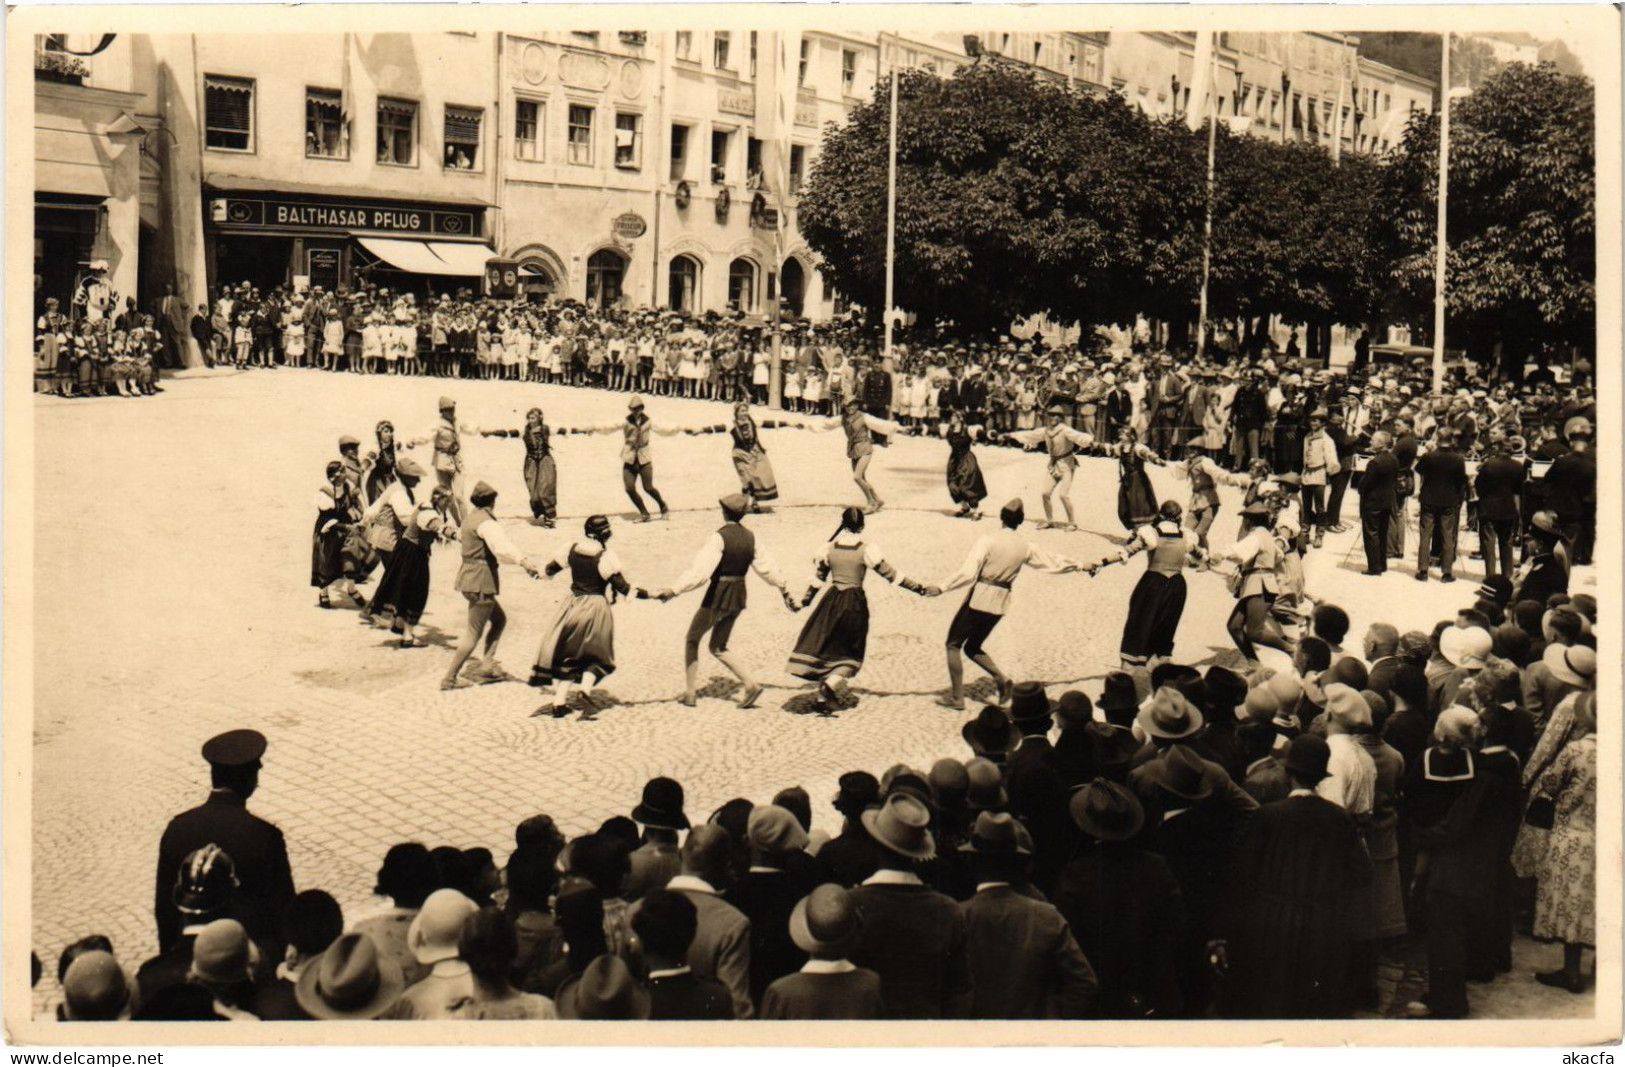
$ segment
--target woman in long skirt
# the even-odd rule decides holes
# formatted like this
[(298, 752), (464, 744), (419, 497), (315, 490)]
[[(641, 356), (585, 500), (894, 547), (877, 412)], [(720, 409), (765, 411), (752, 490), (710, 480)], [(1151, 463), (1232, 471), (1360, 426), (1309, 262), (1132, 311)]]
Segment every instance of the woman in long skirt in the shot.
[(382, 585), (375, 596), (374, 605), (392, 614), (394, 620), (392, 629), (402, 635), (398, 647), (403, 649), (424, 647), (414, 631), (425, 607), (430, 587), (430, 559), (433, 542), (455, 536), (456, 530), (449, 518), (451, 495), (448, 489), (437, 487), (432, 494), (430, 503), (421, 505), (407, 518)]
[(732, 460), (741, 483), (742, 491), (751, 502), (753, 512), (760, 512), (762, 503), (776, 500), (779, 495), (772, 466), (761, 440), (759, 430), (746, 402), (735, 404), (733, 424), (730, 429), (733, 445)]
[(318, 607), (331, 608), (329, 587), (338, 585), (341, 592), (359, 604), (364, 603), (345, 567), (344, 546), (352, 519), (343, 462), (331, 461), (326, 468), (327, 483), (318, 491), (315, 502), (318, 510), (313, 532), (311, 585), (319, 590)]
[(551, 439), (555, 432), (562, 434), (564, 430), (556, 431), (547, 425), (541, 408), (532, 408), (527, 413), (525, 427), (521, 430), (481, 430), (481, 436), (518, 437), (524, 445), (525, 451), (523, 474), (533, 516), (532, 524), (548, 528), (554, 528), (557, 511), (557, 470), (551, 447)]
[[(533, 717), (548, 714), (560, 719), (569, 713), (568, 703), (572, 684), (578, 685), (589, 706), (592, 688), (615, 670), (613, 618), (610, 605), (614, 593), (623, 597), (634, 593), (614, 552), (606, 546), (612, 535), (609, 518), (598, 514), (585, 520), (586, 540), (573, 542), (543, 569), (548, 578), (567, 570), (570, 574), (572, 598), (565, 605), (542, 642), (529, 684), (539, 687), (554, 686), (553, 699), (533, 712)], [(638, 599), (648, 599), (649, 593), (641, 587), (634, 592)]]
[(1183, 571), (1200, 549), (1195, 533), (1181, 526), (1182, 506), (1171, 499), (1161, 505), (1157, 522), (1137, 529), (1135, 540), (1114, 559), (1120, 563), (1143, 551), (1148, 554), (1148, 567), (1133, 589), (1120, 645), (1121, 664), (1124, 670), (1150, 666), (1172, 657), (1176, 635), (1186, 602), (1187, 586)]
[[(841, 706), (848, 681), (858, 673), (864, 661), (869, 623), (869, 608), (863, 585), (868, 569), (874, 569), (886, 579), (922, 596), (926, 587), (899, 574), (877, 547), (862, 540), (866, 517), (862, 509), (849, 506), (843, 510), (841, 523), (824, 554), (816, 560), (817, 582), (829, 582), (823, 596), (807, 621), (789, 659), (788, 671), (797, 677), (818, 682), (820, 710), (832, 710)], [(810, 604), (817, 592), (816, 581), (806, 592), (802, 604)]]
[(946, 473), (947, 485), (950, 496), (959, 509), (957, 514), (962, 517), (980, 518), (979, 504), (987, 495), (986, 485), (976, 457), (971, 448), (975, 436), (981, 432), (979, 427), (974, 435), (966, 426), (962, 414), (956, 410), (949, 417), (945, 437), (950, 449)]
[[(409, 456), (399, 458), (396, 465), (396, 480), (390, 484), (365, 508), (361, 520), (369, 544), (384, 561), (384, 572), (371, 603), (363, 606), (360, 620), (363, 625), (373, 625), (375, 612), (392, 602), (396, 578), (394, 558), (407, 524), (417, 512), (419, 506), (415, 491), (425, 473), (423, 467)], [(403, 633), (403, 624), (396, 618), (390, 628), (397, 633)]]
[(1155, 454), (1139, 442), (1133, 428), (1125, 427), (1119, 431), (1119, 439), (1115, 447), (1119, 461), (1118, 517), (1125, 528), (1131, 532), (1156, 521), (1158, 514), (1158, 500), (1145, 469), (1146, 462), (1160, 463)]
[(370, 504), (391, 484), (396, 480), (396, 447), (393, 424), (388, 420), (381, 420), (375, 428), (377, 450), (369, 454), (363, 464), (362, 485), (366, 504)]

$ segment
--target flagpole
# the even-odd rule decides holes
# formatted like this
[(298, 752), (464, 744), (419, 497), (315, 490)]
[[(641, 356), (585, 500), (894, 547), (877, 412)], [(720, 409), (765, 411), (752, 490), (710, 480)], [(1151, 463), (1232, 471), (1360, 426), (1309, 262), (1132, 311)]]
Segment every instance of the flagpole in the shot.
[(1206, 329), (1208, 313), (1213, 213), (1216, 172), (1215, 161), (1216, 155), (1217, 103), (1216, 78), (1216, 49), (1213, 56), (1214, 77), (1210, 79), (1209, 127), (1208, 134), (1204, 229), (1201, 283), (1199, 298), (1199, 315), (1196, 348), (1197, 357), (1205, 354)]
[(1450, 87), (1450, 35), (1447, 30), (1442, 36), (1441, 82), (1440, 88), (1441, 110), (1439, 145), (1435, 265), (1434, 322), (1432, 380), (1432, 389), (1435, 394), (1441, 391), (1444, 377), (1447, 246), (1447, 209), (1449, 185)]
[(888, 367), (892, 358), (893, 332), (895, 232), (896, 211), (897, 134), (898, 110), (898, 77), (895, 53), (891, 63), (889, 130), (887, 216), (885, 278), (884, 338), (883, 361)]
[(1342, 107), (1347, 50), (1346, 34), (1340, 34), (1340, 48), (1338, 60), (1337, 85), (1334, 108), (1332, 159), (1335, 166), (1340, 164), (1343, 123), (1342, 119), (1343, 111)]
[[(771, 410), (782, 410), (783, 369), (782, 364), (782, 262), (781, 227), (786, 221), (781, 217), (776, 224), (773, 243), (774, 262), (771, 273), (774, 283), (774, 298), (771, 303), (768, 323), (770, 355), (768, 405)], [(774, 139), (783, 151), (782, 95), (785, 58), (783, 31), (776, 31), (774, 35), (773, 83)], [(784, 194), (778, 197), (781, 216), (788, 211), (788, 182), (782, 188)]]

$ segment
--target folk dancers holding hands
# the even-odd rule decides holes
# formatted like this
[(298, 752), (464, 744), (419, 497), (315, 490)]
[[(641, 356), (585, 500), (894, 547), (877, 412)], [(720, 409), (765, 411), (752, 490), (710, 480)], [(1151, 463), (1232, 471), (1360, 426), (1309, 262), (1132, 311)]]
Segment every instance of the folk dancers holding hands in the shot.
[(1053, 520), (1052, 497), (1058, 493), (1067, 516), (1063, 529), (1076, 530), (1075, 514), (1070, 495), (1077, 464), (1077, 452), (1093, 450), (1095, 443), (1094, 437), (1065, 424), (1066, 409), (1057, 403), (1047, 409), (1047, 424), (1042, 428), (1004, 433), (1001, 437), (1021, 443), (1029, 450), (1044, 448), (1048, 456), (1048, 473), (1052, 483), (1041, 493), (1045, 517), (1039, 528), (1049, 528), (1057, 525)]
[(482, 436), (517, 437), (522, 441), (525, 449), (523, 476), (529, 495), (534, 524), (551, 529), (555, 526), (557, 511), (557, 470), (553, 453), (552, 438), (556, 433), (562, 435), (565, 431), (555, 431), (546, 424), (544, 413), (540, 408), (530, 408), (526, 415), (526, 424), (522, 430), (498, 430), (482, 431)]
[(1135, 539), (1116, 555), (1087, 568), (1092, 577), (1102, 566), (1125, 562), (1140, 552), (1148, 553), (1148, 566), (1133, 590), (1120, 645), (1122, 669), (1153, 666), (1153, 661), (1171, 659), (1177, 630), (1188, 594), (1183, 569), (1203, 552), (1196, 532), (1181, 527), (1182, 508), (1177, 501), (1163, 501), (1157, 522), (1137, 529)]
[[(492, 513), (497, 496), (497, 491), (482, 481), (475, 486), (469, 501), (472, 509), (461, 526), (460, 541), (462, 560), (455, 586), (468, 602), (467, 628), (440, 683), (441, 690), (464, 688), (472, 682), (484, 683), (507, 680), (508, 676), (496, 660), (497, 648), (506, 626), (506, 616), (497, 598), (500, 589), (499, 562), (517, 563), (534, 578), (541, 574), (537, 564), (515, 547)], [(462, 678), (458, 674), (472, 655), (483, 633), (485, 657)]]
[(876, 513), (884, 507), (884, 502), (866, 479), (866, 474), (874, 453), (874, 433), (902, 435), (908, 431), (897, 423), (863, 412), (859, 399), (852, 397), (846, 400), (841, 417), (823, 422), (808, 424), (807, 428), (817, 432), (826, 432), (839, 427), (844, 431), (847, 444), (847, 456), (852, 466), (854, 481), (864, 496), (866, 503), (864, 510), (866, 514)]

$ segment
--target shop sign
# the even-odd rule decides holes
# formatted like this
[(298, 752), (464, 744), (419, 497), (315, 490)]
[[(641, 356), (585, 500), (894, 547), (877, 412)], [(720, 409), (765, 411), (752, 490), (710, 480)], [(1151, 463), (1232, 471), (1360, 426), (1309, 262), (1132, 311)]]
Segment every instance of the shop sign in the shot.
[(625, 239), (635, 239), (640, 237), (647, 231), (647, 224), (641, 216), (635, 213), (628, 212), (617, 217), (614, 221), (613, 231), (617, 237)]
[(735, 90), (719, 88), (717, 108), (720, 112), (750, 117), (755, 115), (755, 103), (753, 93), (747, 90)]
[(209, 215), (214, 223), (239, 228), (261, 228), (358, 231), (428, 235), (470, 236), (479, 234), (480, 219), (477, 210), (444, 209), (427, 205), (301, 200), (274, 198), (229, 198), (213, 199)]

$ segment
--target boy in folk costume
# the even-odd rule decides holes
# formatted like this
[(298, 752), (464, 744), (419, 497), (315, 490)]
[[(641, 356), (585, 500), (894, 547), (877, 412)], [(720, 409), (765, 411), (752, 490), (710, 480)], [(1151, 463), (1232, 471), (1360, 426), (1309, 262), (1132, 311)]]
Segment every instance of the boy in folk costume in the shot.
[(844, 403), (842, 416), (824, 423), (810, 424), (806, 428), (819, 432), (826, 432), (839, 427), (844, 431), (847, 443), (847, 456), (852, 465), (854, 481), (866, 499), (865, 514), (872, 514), (881, 510), (885, 504), (867, 480), (866, 473), (873, 455), (876, 434), (896, 435), (908, 432), (895, 422), (864, 412), (859, 398), (849, 397)]
[(742, 708), (754, 707), (764, 687), (728, 651), (728, 641), (735, 623), (746, 606), (745, 575), (753, 569), (762, 579), (779, 590), (787, 608), (793, 613), (799, 609), (786, 584), (771, 560), (757, 548), (754, 535), (740, 524), (751, 504), (742, 494), (734, 493), (719, 500), (724, 521), (722, 527), (707, 540), (687, 571), (672, 587), (658, 591), (654, 596), (663, 602), (706, 584), (706, 592), (688, 630), (685, 645), (685, 691), (680, 702), (692, 708), (697, 703), (698, 655), (700, 640), (710, 633), (709, 649), (745, 686), (738, 705)]
[(1225, 471), (1215, 460), (1198, 452), (1193, 452), (1185, 464), (1172, 464), (1168, 470), (1176, 477), (1184, 476), (1189, 482), (1191, 494), (1185, 523), (1194, 533), (1201, 548), (1205, 551), (1208, 546), (1208, 534), (1217, 516), (1220, 504), (1217, 486), (1221, 484), (1244, 488), (1253, 484), (1250, 477)]
[(405, 443), (402, 447), (410, 449), (432, 441), (433, 455), (432, 465), (439, 485), (451, 493), (454, 517), (460, 525), (469, 509), (464, 493), (463, 462), (460, 450), (460, 434), (465, 433), (480, 433), (479, 428), (461, 424), (457, 421), (455, 400), (442, 395), (439, 399), (439, 420), (423, 434)]
[[(487, 484), (479, 481), (470, 497), (471, 510), (459, 533), (462, 562), (454, 584), (468, 602), (468, 626), (454, 653), (452, 660), (440, 684), (442, 690), (464, 688), (472, 682), (484, 683), (505, 680), (509, 677), (496, 660), (497, 648), (506, 625), (506, 616), (497, 598), (499, 591), (499, 562), (517, 563), (534, 578), (541, 574), (538, 564), (514, 546), (492, 513), (498, 493)], [(485, 657), (463, 678), (459, 673), (472, 654), (483, 633), (485, 637)]]
[(657, 503), (662, 521), (669, 517), (669, 508), (653, 482), (652, 434), (671, 436), (684, 431), (677, 428), (656, 427), (644, 412), (644, 402), (641, 396), (635, 395), (630, 399), (628, 415), (624, 422), (594, 427), (583, 427), (575, 432), (586, 433), (623, 433), (623, 445), (621, 457), (623, 468), (623, 487), (639, 513), (638, 523), (650, 522), (650, 514), (637, 490), (639, 479), (644, 491)]
[(1066, 408), (1058, 403), (1047, 408), (1047, 426), (1038, 429), (1012, 432), (1002, 436), (1021, 444), (1030, 451), (1042, 446), (1048, 454), (1048, 471), (1052, 484), (1041, 493), (1045, 518), (1039, 529), (1054, 527), (1051, 497), (1058, 492), (1067, 516), (1063, 529), (1076, 530), (1075, 515), (1070, 493), (1077, 465), (1076, 453), (1093, 449), (1096, 440), (1090, 435), (1065, 424)]
[(1014, 685), (982, 647), (1007, 610), (1013, 582), (1025, 565), (1047, 573), (1061, 574), (1084, 570), (1084, 565), (1074, 560), (1052, 554), (1032, 544), (1017, 531), (1024, 520), (1024, 505), (1016, 498), (1001, 509), (1000, 517), (1003, 528), (998, 533), (978, 539), (960, 568), (939, 586), (927, 586), (927, 595), (935, 595), (968, 585), (972, 589), (951, 623), (946, 644), (950, 694), (938, 703), (956, 710), (964, 709), (962, 651), (996, 681), (999, 704), (1008, 703)]

